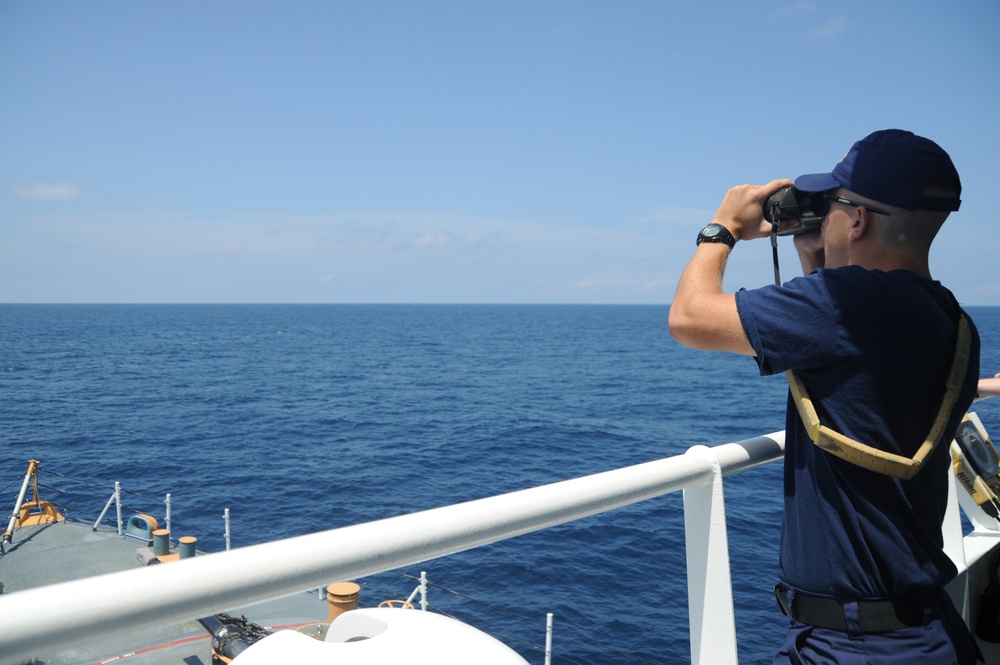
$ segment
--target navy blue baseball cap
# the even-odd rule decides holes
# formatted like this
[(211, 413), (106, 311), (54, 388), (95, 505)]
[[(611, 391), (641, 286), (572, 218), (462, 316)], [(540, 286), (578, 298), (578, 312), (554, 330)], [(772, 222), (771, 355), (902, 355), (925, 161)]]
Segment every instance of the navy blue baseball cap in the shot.
[[(900, 129), (888, 129), (875, 132), (856, 142), (847, 154), (830, 173), (803, 175), (794, 181), (796, 189), (808, 192), (822, 192), (842, 187), (872, 200), (909, 210), (955, 211), (959, 209), (961, 187), (958, 173), (948, 154), (933, 141)], [(953, 175), (959, 190), (954, 198), (939, 198), (922, 196), (922, 191), (930, 179), (941, 174)]]

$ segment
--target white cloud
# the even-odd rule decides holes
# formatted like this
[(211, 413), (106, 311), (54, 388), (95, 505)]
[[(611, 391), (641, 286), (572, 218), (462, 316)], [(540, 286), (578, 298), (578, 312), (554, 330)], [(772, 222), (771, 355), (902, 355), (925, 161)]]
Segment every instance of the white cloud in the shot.
[[(273, 301), (422, 302), (667, 302), (680, 268), (693, 250), (690, 215), (680, 210), (666, 210), (606, 229), (572, 224), (447, 214), (369, 213), (306, 217), (267, 215), (202, 218), (121, 215), (33, 217), (24, 229), (25, 255), (36, 272), (56, 263), (88, 277), (73, 285), (95, 295), (60, 296), (69, 300), (207, 302)], [(124, 273), (133, 276), (125, 283), (120, 280)]]
[(19, 198), (31, 200), (72, 200), (78, 198), (84, 187), (70, 181), (55, 182), (43, 180), (36, 181), (16, 187), (15, 192)]
[(668, 296), (673, 292), (677, 282), (676, 277), (658, 275), (652, 276), (647, 272), (635, 271), (619, 266), (605, 273), (576, 280), (572, 283), (572, 289), (579, 291), (600, 291), (610, 293), (650, 294)]
[(447, 245), (451, 242), (451, 238), (448, 233), (442, 233), (426, 233), (418, 237), (413, 240), (413, 247), (424, 249), (422, 248), (442, 247)]
[(815, 37), (821, 39), (830, 39), (838, 37), (847, 29), (850, 24), (850, 20), (846, 16), (840, 15), (831, 18), (810, 33)]
[(772, 15), (771, 20), (775, 21), (791, 17), (800, 16), (811, 13), (817, 9), (817, 3), (811, 0), (804, 0), (795, 4), (786, 5), (781, 7)]

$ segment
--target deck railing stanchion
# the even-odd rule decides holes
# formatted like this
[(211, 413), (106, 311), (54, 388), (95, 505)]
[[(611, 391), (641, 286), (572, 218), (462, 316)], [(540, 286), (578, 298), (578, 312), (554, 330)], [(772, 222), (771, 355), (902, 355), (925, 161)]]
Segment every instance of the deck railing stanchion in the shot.
[(547, 665), (551, 665), (553, 622), (553, 613), (547, 613), (546, 626), (545, 657), (544, 663)]
[(231, 547), (231, 541), (230, 518), (230, 509), (225, 507), (224, 511), (225, 533), (226, 551), (230, 551)]
[(117, 504), (117, 527), (118, 535), (123, 535), (123, 528), (121, 511), (120, 490), (120, 482), (116, 480), (114, 490), (104, 508), (92, 527), (95, 532), (106, 515), (112, 504)]
[(115, 490), (114, 495), (117, 508), (117, 525), (118, 535), (123, 535), (122, 507), (121, 500), (121, 492), (120, 481), (115, 481)]
[(171, 512), (172, 504), (171, 499), (172, 495), (168, 492), (165, 496), (165, 504), (166, 508), (165, 517), (165, 527), (168, 532), (172, 533), (172, 529), (171, 525), (172, 517)]
[(103, 520), (106, 514), (110, 508), (115, 499), (115, 495), (116, 494), (112, 493), (107, 502), (104, 508), (95, 522), (93, 526), (93, 530), (96, 531), (98, 527)]
[(3, 542), (7, 543), (11, 542), (14, 529), (31, 479), (37, 468), (37, 461), (32, 459), (29, 463), (29, 468), (23, 480), (22, 486), (10, 517), (7, 529), (4, 533)]
[(738, 665), (735, 623), (721, 465), (714, 451), (706, 446), (698, 445), (688, 450), (686, 454), (707, 461), (711, 471), (705, 482), (691, 484), (683, 489), (683, 495), (688, 579), (691, 656), (691, 665)]
[(420, 596), (421, 611), (427, 611), (427, 575), (425, 571), (421, 571), (420, 583), (413, 590), (405, 601), (407, 605), (412, 605), (417, 596)]

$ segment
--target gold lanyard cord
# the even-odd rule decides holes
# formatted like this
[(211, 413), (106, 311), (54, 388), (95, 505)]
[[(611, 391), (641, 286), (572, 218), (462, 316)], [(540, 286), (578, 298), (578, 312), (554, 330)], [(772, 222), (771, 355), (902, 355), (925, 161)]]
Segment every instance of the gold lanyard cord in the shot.
[(926, 439), (911, 459), (872, 447), (852, 439), (821, 424), (811, 399), (801, 379), (790, 370), (786, 373), (793, 399), (810, 439), (820, 448), (848, 462), (878, 473), (904, 479), (911, 479), (921, 469), (924, 461), (939, 444), (965, 379), (970, 359), (971, 335), (967, 319), (963, 314), (959, 320), (956, 347), (945, 388), (945, 393), (935, 421)]

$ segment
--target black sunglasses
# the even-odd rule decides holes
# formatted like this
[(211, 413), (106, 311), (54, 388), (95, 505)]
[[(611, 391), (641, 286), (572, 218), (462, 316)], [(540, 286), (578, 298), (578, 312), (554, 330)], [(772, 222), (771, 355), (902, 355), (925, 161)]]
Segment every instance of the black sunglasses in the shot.
[(856, 207), (864, 207), (872, 212), (885, 215), (890, 215), (889, 212), (873, 206), (855, 201), (829, 193), (824, 193), (821, 199), (813, 199), (812, 204), (813, 213), (823, 218), (829, 211), (830, 206), (829, 202), (835, 202)]

